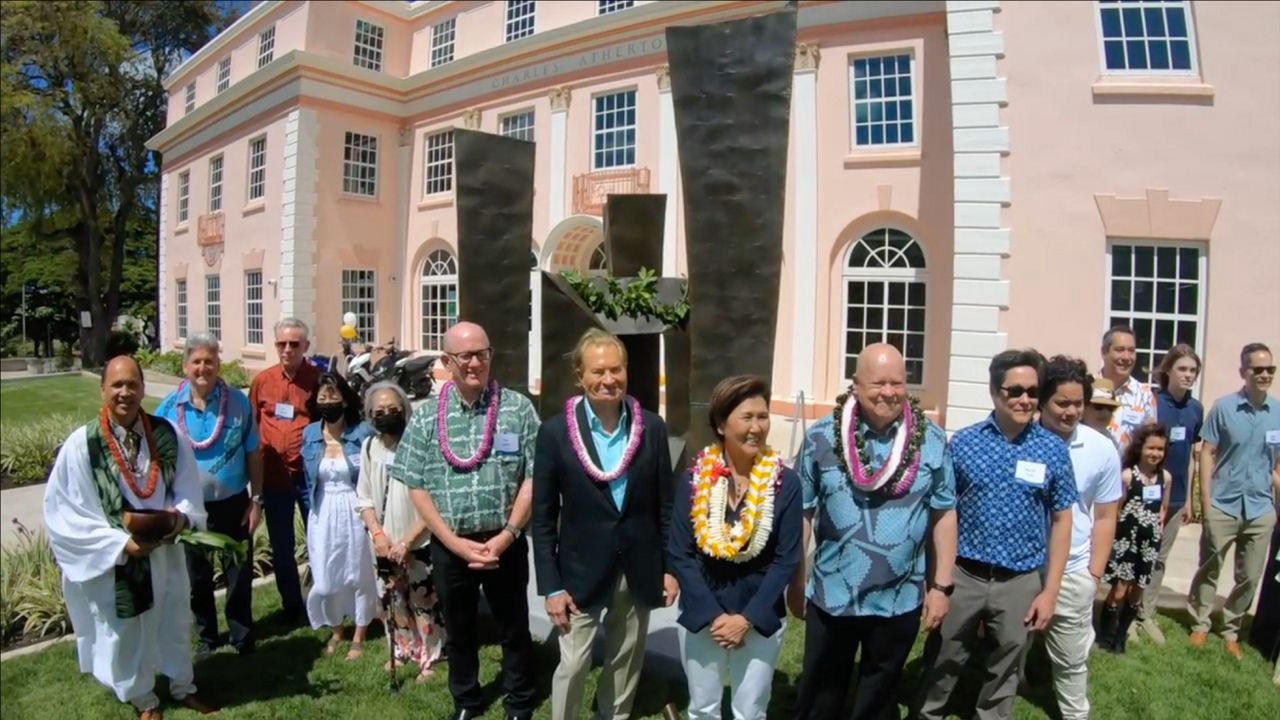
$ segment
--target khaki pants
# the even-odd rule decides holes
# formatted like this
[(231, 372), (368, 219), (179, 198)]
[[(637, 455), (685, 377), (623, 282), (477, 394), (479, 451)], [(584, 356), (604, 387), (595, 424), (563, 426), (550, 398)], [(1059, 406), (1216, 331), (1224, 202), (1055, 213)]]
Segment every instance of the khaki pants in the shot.
[(594, 640), (602, 624), (605, 632), (605, 660), (597, 686), (597, 717), (627, 720), (630, 716), (643, 662), (645, 641), (650, 609), (636, 606), (627, 586), (624, 573), (619, 571), (616, 585), (607, 609), (571, 615), (569, 632), (559, 637), (560, 661), (553, 675), (552, 696), (552, 717), (556, 720), (577, 720), (583, 716), (581, 712), (586, 676), (591, 667)]
[(1275, 512), (1267, 512), (1255, 519), (1234, 518), (1212, 506), (1206, 509), (1200, 548), (1199, 568), (1192, 582), (1187, 601), (1189, 612), (1193, 619), (1192, 631), (1207, 632), (1212, 628), (1210, 616), (1216, 596), (1217, 583), (1223, 560), (1234, 544), (1235, 584), (1223, 607), (1223, 638), (1229, 641), (1237, 641), (1242, 619), (1252, 604), (1267, 558), (1267, 551), (1276, 519)]
[(1158, 609), (1159, 597), (1168, 558), (1173, 548), (1182, 523), (1182, 511), (1184, 506), (1170, 508), (1162, 533), (1161, 543), (1158, 558), (1156, 562), (1147, 588), (1144, 593), (1139, 613), (1139, 619), (1144, 621), (1153, 617)]
[(1055, 607), (1055, 613), (1045, 634), (1046, 647), (1053, 671), (1054, 688), (1063, 720), (1089, 720), (1090, 708), (1087, 694), (1088, 672), (1087, 660), (1095, 637), (1092, 621), (1094, 601), (1097, 585), (1087, 568), (1076, 572), (1065, 574)]

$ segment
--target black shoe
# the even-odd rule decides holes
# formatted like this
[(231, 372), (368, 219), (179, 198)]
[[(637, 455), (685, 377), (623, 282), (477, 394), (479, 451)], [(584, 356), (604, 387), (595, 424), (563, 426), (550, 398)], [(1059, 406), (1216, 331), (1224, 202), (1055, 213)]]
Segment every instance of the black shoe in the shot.
[(1120, 610), (1118, 624), (1115, 633), (1115, 637), (1113, 643), (1113, 651), (1118, 654), (1124, 654), (1126, 650), (1128, 630), (1137, 616), (1139, 611), (1138, 607), (1127, 603)]
[(235, 649), (239, 656), (249, 656), (256, 653), (256, 644), (251, 642), (235, 646)]
[(481, 711), (475, 709), (461, 708), (456, 708), (452, 716), (452, 720), (476, 720), (482, 716)]
[(1099, 648), (1109, 652), (1115, 652), (1116, 633), (1120, 611), (1119, 607), (1104, 604), (1099, 621), (1098, 635), (1096, 643)]
[(532, 712), (515, 713), (507, 711), (505, 715), (506, 720), (532, 720), (533, 716)]

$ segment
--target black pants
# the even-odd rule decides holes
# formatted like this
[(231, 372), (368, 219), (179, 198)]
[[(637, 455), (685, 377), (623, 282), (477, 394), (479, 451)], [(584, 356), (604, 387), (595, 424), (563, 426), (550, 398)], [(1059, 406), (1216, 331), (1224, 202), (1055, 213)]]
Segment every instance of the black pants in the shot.
[[(438, 597), (443, 606), (450, 691), (458, 708), (478, 711), (483, 703), (479, 678), (479, 639), (477, 613), (479, 594), (482, 588), (494, 619), (503, 651), (502, 671), (507, 713), (518, 715), (531, 714), (536, 704), (536, 685), (532, 670), (533, 647), (529, 629), (527, 590), (529, 580), (527, 539), (521, 537), (501, 555), (497, 568), (492, 570), (471, 570), (463, 559), (455, 555), (439, 542), (431, 542), (433, 573)], [(497, 533), (462, 536), (482, 544)]]
[(809, 602), (806, 612), (806, 629), (803, 667), (795, 716), (799, 720), (832, 720), (843, 717), (843, 709), (855, 667), (855, 656), (861, 646), (862, 655), (857, 665), (858, 684), (850, 720), (876, 720), (899, 717), (895, 696), (905, 663), (919, 629), (921, 608), (890, 618), (871, 616), (849, 617), (832, 616)]
[[(221, 561), (227, 588), (225, 612), (231, 643), (237, 650), (252, 649), (254, 644), (252, 610), (252, 537), (243, 521), (250, 502), (248, 491), (228, 498), (205, 503), (209, 531), (227, 534), (235, 540), (249, 540), (248, 558), (243, 567), (227, 556), (222, 556)], [(214, 596), (214, 571), (212, 557), (201, 550), (185, 545), (185, 553), (191, 585), (191, 607), (199, 644), (210, 649), (215, 648), (220, 644), (218, 621)]]

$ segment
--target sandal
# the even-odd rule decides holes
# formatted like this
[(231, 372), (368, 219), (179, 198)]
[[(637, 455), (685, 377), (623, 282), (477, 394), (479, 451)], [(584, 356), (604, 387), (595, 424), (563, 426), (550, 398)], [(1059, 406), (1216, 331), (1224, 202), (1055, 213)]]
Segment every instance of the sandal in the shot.
[(337, 636), (332, 636), (326, 644), (323, 653), (325, 657), (333, 656), (336, 652), (341, 641)]
[(415, 683), (423, 683), (433, 677), (435, 673), (432, 668), (423, 668), (415, 679)]
[(350, 645), (350, 647), (345, 657), (346, 661), (353, 661), (359, 658), (363, 655), (364, 645), (364, 641), (353, 641)]

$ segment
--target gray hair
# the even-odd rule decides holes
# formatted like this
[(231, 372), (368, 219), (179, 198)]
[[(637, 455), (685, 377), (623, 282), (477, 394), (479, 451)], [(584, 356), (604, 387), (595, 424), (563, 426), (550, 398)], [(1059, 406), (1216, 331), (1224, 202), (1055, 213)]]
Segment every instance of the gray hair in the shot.
[(296, 328), (301, 329), (305, 340), (309, 338), (309, 328), (305, 322), (295, 317), (287, 317), (281, 319), (275, 323), (273, 330), (274, 334), (278, 336), (279, 332), (283, 329), (288, 328)]
[(196, 350), (203, 349), (211, 349), (220, 359), (220, 342), (215, 336), (208, 332), (204, 331), (188, 333), (185, 341), (183, 353), (183, 362), (185, 363)]
[(380, 381), (370, 386), (364, 393), (363, 403), (366, 419), (371, 422), (373, 418), (373, 405), (372, 401), (376, 394), (384, 390), (391, 391), (398, 397), (404, 409), (404, 414), (406, 422), (410, 419), (413, 409), (410, 399), (406, 391), (397, 384), (389, 381)]

